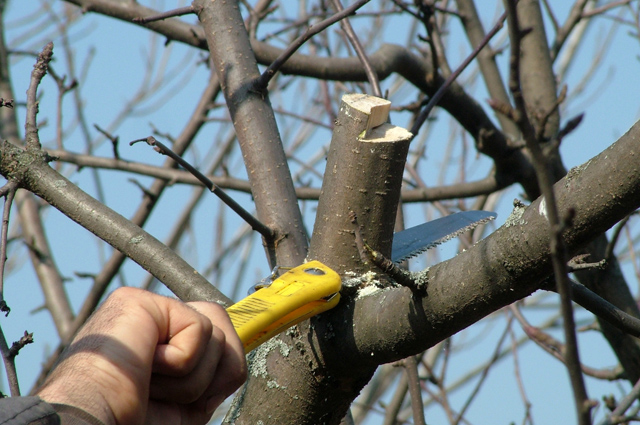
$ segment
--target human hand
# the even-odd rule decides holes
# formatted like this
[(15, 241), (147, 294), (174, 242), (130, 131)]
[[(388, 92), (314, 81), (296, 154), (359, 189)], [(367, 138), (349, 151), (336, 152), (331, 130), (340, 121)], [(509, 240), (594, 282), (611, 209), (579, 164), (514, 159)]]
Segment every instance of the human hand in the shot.
[(246, 380), (246, 365), (243, 347), (224, 309), (216, 304), (203, 302), (185, 303), (135, 288), (121, 288), (113, 292), (79, 332), (63, 355), (62, 359), (38, 394), (45, 401), (75, 406), (86, 411), (107, 424), (201, 424), (207, 423), (216, 408)]

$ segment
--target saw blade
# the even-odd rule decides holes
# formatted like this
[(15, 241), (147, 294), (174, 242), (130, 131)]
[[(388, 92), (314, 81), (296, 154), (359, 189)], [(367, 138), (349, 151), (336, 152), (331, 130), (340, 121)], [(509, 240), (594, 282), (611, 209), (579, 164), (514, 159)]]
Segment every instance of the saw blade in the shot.
[(482, 211), (463, 211), (430, 221), (410, 228), (394, 234), (394, 238), (392, 244), (392, 261), (396, 262), (400, 262), (417, 255), (430, 248), (434, 247), (451, 239), (480, 225), (488, 222), (496, 218), (496, 214), (492, 212)]

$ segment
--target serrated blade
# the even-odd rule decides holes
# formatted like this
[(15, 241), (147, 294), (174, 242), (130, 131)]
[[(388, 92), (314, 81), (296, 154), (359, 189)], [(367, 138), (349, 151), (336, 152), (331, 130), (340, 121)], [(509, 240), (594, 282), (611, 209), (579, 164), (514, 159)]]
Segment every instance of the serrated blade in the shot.
[(456, 213), (421, 224), (399, 232), (395, 233), (392, 245), (392, 261), (396, 262), (400, 262), (417, 255), (430, 248), (434, 247), (478, 226), (496, 218), (497, 214), (485, 211), (464, 211)]

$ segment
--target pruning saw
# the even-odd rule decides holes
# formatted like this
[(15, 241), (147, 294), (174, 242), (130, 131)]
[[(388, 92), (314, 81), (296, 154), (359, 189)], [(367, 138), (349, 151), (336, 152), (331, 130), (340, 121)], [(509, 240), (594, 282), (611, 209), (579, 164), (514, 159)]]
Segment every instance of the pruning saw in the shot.
[[(311, 261), (291, 269), (268, 284), (260, 281), (255, 292), (226, 309), (247, 353), (277, 334), (306, 319), (335, 307), (340, 299), (341, 279), (337, 273), (319, 261)], [(394, 234), (392, 249), (392, 261), (400, 262), (419, 254), (432, 247), (436, 246), (495, 218), (497, 214), (484, 211), (464, 211), (430, 221)]]

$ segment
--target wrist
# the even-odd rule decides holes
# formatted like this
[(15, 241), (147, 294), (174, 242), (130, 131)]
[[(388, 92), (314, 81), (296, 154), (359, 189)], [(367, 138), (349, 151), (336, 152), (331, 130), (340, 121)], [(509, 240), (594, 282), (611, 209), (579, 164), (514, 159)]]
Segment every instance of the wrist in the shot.
[(115, 425), (116, 421), (110, 404), (103, 395), (103, 390), (99, 385), (100, 380), (95, 370), (88, 370), (93, 368), (67, 364), (69, 358), (56, 368), (43, 387), (39, 389), (36, 395), (50, 404), (72, 406), (86, 412), (106, 425)]

